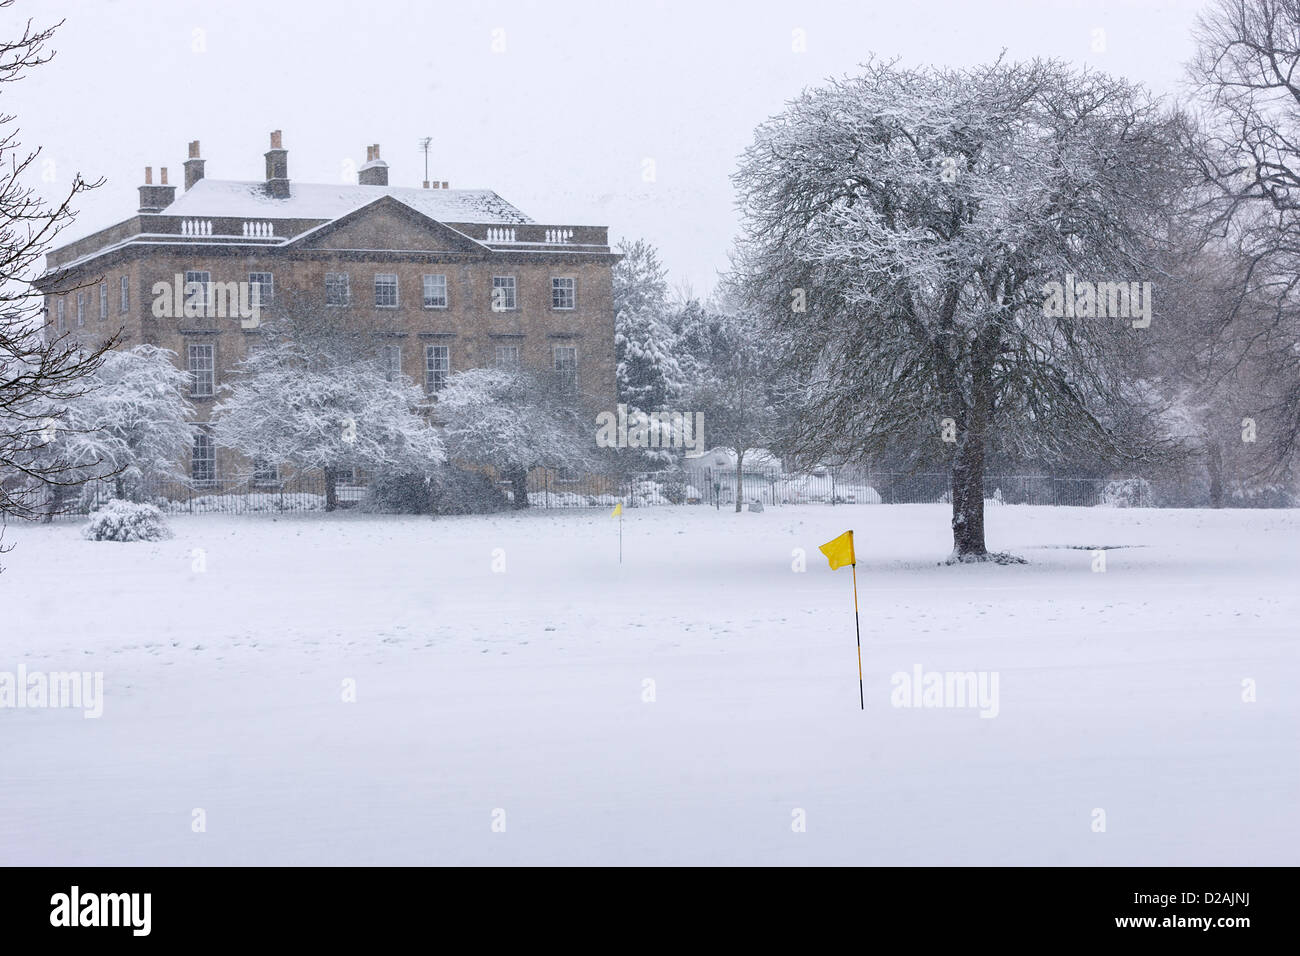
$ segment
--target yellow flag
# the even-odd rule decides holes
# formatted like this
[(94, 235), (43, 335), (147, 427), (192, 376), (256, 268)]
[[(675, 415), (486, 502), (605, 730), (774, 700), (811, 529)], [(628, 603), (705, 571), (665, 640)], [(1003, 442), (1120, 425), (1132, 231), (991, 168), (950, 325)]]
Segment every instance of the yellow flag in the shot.
[(832, 570), (848, 565), (856, 565), (852, 529), (820, 546), (819, 550), (826, 556)]
[(622, 514), (623, 508), (622, 503), (623, 502), (619, 501), (611, 513), (611, 517), (616, 517)]

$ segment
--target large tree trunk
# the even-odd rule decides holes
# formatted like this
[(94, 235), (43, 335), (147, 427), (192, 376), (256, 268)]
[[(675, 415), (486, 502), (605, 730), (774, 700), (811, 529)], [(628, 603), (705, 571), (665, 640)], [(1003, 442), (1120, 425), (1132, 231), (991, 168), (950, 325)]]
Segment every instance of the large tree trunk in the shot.
[(1207, 447), (1206, 451), (1210, 485), (1209, 490), (1212, 508), (1223, 508), (1223, 472), (1222, 449), (1218, 441), (1212, 441)]
[(50, 524), (55, 515), (61, 513), (67, 497), (67, 490), (65, 486), (58, 484), (54, 484), (50, 486), (46, 510), (42, 520), (43, 524)]
[(743, 488), (743, 471), (742, 471), (744, 451), (738, 448), (737, 453), (736, 480), (736, 491), (735, 512), (739, 514), (742, 510)]
[(331, 512), (337, 508), (337, 471), (333, 468), (327, 467), (324, 469), (325, 491), (326, 504), (324, 509), (328, 512)]
[(970, 410), (959, 437), (952, 472), (952, 524), (954, 543), (953, 557), (957, 559), (981, 559), (987, 556), (984, 523), (984, 487), (985, 455), (993, 408), (992, 361), (990, 350), (977, 342), (972, 372), (972, 400)]
[(511, 482), (513, 494), (512, 507), (517, 510), (529, 508), (527, 489), (527, 469), (520, 466), (514, 466), (506, 470), (507, 479)]
[(985, 452), (983, 439), (967, 431), (960, 440), (952, 471), (952, 523), (955, 558), (981, 557), (987, 554), (984, 527), (984, 478)]

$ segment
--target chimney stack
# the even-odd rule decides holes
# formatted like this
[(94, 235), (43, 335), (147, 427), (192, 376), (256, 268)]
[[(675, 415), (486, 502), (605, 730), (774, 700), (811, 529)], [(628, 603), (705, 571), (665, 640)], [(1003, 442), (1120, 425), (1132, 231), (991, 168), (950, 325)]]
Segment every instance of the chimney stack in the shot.
[(378, 144), (367, 146), (367, 161), (358, 172), (358, 184), (388, 186), (388, 166), (380, 157), (380, 148)]
[(188, 158), (184, 164), (184, 182), (185, 190), (188, 191), (195, 183), (204, 178), (204, 160), (200, 158), (200, 147), (199, 140), (188, 143)]
[(144, 214), (155, 214), (160, 212), (172, 203), (175, 197), (175, 186), (168, 185), (166, 169), (162, 168), (161, 177), (161, 184), (153, 185), (152, 167), (145, 167), (145, 184), (139, 187), (140, 204), (138, 212)]
[(282, 147), (282, 132), (277, 130), (270, 133), (271, 147), (265, 154), (266, 166), (266, 180), (264, 187), (267, 194), (275, 198), (290, 198), (290, 186), (287, 169), (287, 150)]

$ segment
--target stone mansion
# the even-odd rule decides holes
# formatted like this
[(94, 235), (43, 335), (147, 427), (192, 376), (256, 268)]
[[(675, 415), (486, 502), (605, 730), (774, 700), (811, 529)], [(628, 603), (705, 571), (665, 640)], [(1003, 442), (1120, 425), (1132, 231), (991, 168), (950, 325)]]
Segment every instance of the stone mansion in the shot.
[[(260, 331), (237, 315), (186, 317), (175, 309), (156, 315), (154, 287), (182, 275), (186, 291), (246, 283), (258, 300), (260, 322), (272, 321), (290, 293), (315, 293), (382, 339), (385, 360), (433, 394), (455, 370), (512, 362), (555, 371), (592, 410), (615, 405), (614, 315), (612, 297), (612, 254), (605, 226), (537, 223), (491, 190), (449, 188), (446, 182), (424, 182), (422, 188), (391, 186), (378, 146), (369, 146), (355, 184), (317, 184), (292, 181), (280, 131), (271, 133), (264, 182), (207, 179), (198, 141), (190, 142), (181, 195), (162, 167), (157, 183), (147, 167), (136, 216), (51, 251), (39, 286), (45, 296), (47, 334), (93, 344), (117, 335), (123, 349), (146, 342), (173, 351), (190, 376), (190, 394), (200, 424), (208, 421), (222, 384)], [(248, 466), (232, 451), (217, 448), (201, 426), (187, 468), (197, 484), (212, 484)]]

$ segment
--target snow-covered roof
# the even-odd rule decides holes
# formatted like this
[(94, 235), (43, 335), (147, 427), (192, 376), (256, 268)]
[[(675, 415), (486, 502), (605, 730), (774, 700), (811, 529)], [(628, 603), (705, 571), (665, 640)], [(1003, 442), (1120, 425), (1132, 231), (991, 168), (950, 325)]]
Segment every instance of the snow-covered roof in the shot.
[(280, 218), (334, 220), (387, 195), (440, 222), (527, 224), (534, 221), (491, 190), (433, 189), (372, 185), (290, 183), (290, 197), (282, 199), (267, 195), (263, 183), (202, 179), (162, 211), (164, 215), (211, 217)]

